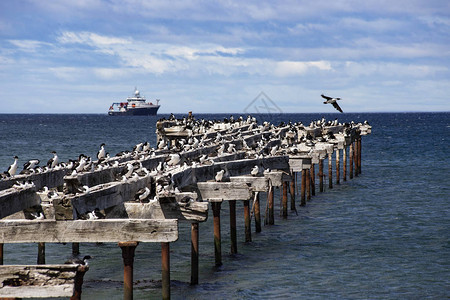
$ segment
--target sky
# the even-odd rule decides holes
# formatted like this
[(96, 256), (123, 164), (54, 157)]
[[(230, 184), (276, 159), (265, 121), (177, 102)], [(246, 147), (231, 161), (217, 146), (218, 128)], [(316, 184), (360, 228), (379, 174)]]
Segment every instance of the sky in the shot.
[(160, 113), (240, 113), (263, 112), (301, 113), (336, 112), (331, 105), (324, 105), (320, 94), (343, 98), (339, 103), (344, 112), (450, 111), (450, 0), (429, 0), (303, 1), (263, 1), (141, 0), (0, 0), (0, 113), (106, 113), (112, 102), (123, 101), (134, 93), (135, 86), (150, 102), (160, 98)]

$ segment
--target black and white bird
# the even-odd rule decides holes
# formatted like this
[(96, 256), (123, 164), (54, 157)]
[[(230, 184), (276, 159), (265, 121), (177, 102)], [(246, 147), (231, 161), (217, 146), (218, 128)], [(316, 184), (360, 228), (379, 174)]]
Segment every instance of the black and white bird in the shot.
[(59, 159), (57, 155), (56, 151), (52, 151), (53, 156), (52, 158), (48, 160), (47, 165), (50, 169), (53, 169), (58, 163)]
[(178, 164), (180, 162), (181, 158), (179, 154), (177, 153), (173, 153), (175, 154), (170, 154), (170, 158), (167, 163), (169, 166), (173, 166)]
[(343, 111), (340, 107), (337, 102), (337, 100), (341, 100), (341, 98), (335, 98), (323, 95), (320, 96), (327, 100), (322, 103), (327, 104), (332, 104), (334, 108), (335, 108), (342, 113), (343, 113)]
[(139, 200), (142, 204), (150, 194), (151, 190), (147, 187), (146, 187), (139, 190), (138, 190), (135, 196), (135, 200)]
[(100, 149), (97, 154), (97, 158), (99, 161), (105, 158), (106, 156), (106, 152), (104, 147), (105, 145), (105, 143), (103, 143), (100, 145)]
[(7, 171), (7, 173), (10, 175), (8, 176), (14, 177), (16, 173), (18, 165), (18, 156), (14, 156), (13, 159), (14, 157), (14, 162), (10, 165)]
[(23, 165), (23, 169), (26, 170), (31, 170), (35, 168), (35, 166), (37, 166), (40, 162), (41, 161), (37, 159), (34, 159), (30, 160)]
[(83, 257), (83, 259), (78, 258), (80, 257), (75, 256), (71, 257), (67, 260), (66, 260), (65, 264), (69, 264), (82, 265), (88, 266), (88, 260), (91, 259), (92, 259), (92, 257), (88, 255), (87, 255)]

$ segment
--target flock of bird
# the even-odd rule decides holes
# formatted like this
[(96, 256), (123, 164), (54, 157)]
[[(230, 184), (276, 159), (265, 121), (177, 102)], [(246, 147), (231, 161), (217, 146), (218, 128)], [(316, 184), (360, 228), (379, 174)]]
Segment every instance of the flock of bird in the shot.
[[(232, 116), (219, 121), (189, 118), (177, 119), (172, 115), (168, 120), (161, 119), (160, 122), (169, 121), (175, 126), (179, 126), (183, 130), (190, 130), (190, 136), (171, 141), (164, 137), (157, 141), (155, 147), (151, 147), (147, 141), (135, 145), (131, 151), (122, 151), (111, 157), (107, 151), (105, 143), (101, 144), (96, 156), (97, 160), (83, 154), (79, 155), (78, 159), (65, 162), (60, 162), (56, 152), (52, 152), (53, 157), (49, 159), (45, 166), (39, 166), (40, 161), (36, 159), (29, 160), (23, 165), (23, 169), (18, 173), (18, 157), (14, 155), (14, 161), (5, 172), (1, 175), (1, 179), (11, 179), (20, 174), (26, 175), (47, 172), (53, 170), (65, 170), (66, 176), (76, 176), (83, 173), (99, 171), (110, 168), (115, 168), (119, 170), (115, 177), (116, 181), (123, 182), (138, 180), (146, 176), (150, 176), (155, 178), (153, 186), (148, 186), (138, 191), (135, 196), (135, 200), (141, 202), (156, 202), (159, 195), (166, 194), (179, 191), (172, 181), (172, 174), (182, 171), (189, 167), (194, 168), (198, 166), (215, 164), (215, 158), (244, 151), (246, 158), (261, 158), (272, 156), (302, 153), (307, 153), (314, 149), (314, 145), (319, 142), (324, 142), (337, 139), (331, 131), (326, 135), (315, 138), (308, 133), (307, 129), (331, 126), (343, 126), (343, 136), (350, 135), (355, 123), (339, 123), (337, 119), (328, 122), (325, 118), (313, 121), (307, 127), (301, 123), (282, 122), (277, 126), (264, 121), (260, 126), (254, 117), (248, 116), (245, 120), (242, 116), (236, 119)], [(155, 168), (149, 170), (142, 165), (143, 161), (161, 155), (165, 156)], [(25, 180), (21, 182), (17, 181), (13, 187), (17, 189), (26, 188), (32, 186), (33, 182)], [(185, 155), (191, 151), (208, 147), (214, 150), (198, 155)], [(256, 176), (269, 171), (255, 165), (251, 171), (251, 175)], [(59, 195), (55, 190), (44, 187), (42, 192), (46, 192), (50, 200)], [(213, 179), (219, 182), (224, 181), (225, 171), (220, 169)], [(79, 193), (89, 193), (91, 188), (87, 186), (81, 186), (74, 192)], [(101, 218), (98, 212), (93, 212), (81, 218), (92, 219)], [(214, 127), (218, 124), (228, 124), (228, 130), (216, 131)]]

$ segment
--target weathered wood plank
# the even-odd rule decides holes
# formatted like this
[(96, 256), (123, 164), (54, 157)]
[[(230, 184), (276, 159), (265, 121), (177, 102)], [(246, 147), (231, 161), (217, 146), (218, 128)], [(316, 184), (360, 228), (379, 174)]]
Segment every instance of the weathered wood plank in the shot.
[(220, 198), (223, 200), (247, 200), (251, 198), (252, 194), (250, 188), (245, 183), (227, 182), (198, 182), (197, 186), (199, 190), (200, 197), (204, 200), (214, 198)]
[(309, 169), (311, 166), (311, 159), (310, 157), (306, 157), (290, 156), (289, 159), (289, 164), (292, 171), (296, 172), (300, 172), (304, 169)]
[(127, 202), (107, 210), (106, 213), (106, 218), (120, 218), (143, 219), (178, 219), (179, 221), (200, 222), (206, 221), (208, 217), (208, 202), (197, 202), (197, 201), (181, 204), (177, 203), (173, 197), (167, 197), (163, 198), (160, 198), (159, 201), (150, 203), (135, 203)]
[(18, 212), (29, 207), (40, 204), (40, 198), (36, 193), (36, 187), (28, 187), (30, 188), (18, 189), (12, 188), (0, 191), (0, 219), (10, 215)]
[(241, 183), (245, 183), (253, 192), (267, 192), (269, 187), (268, 184), (268, 179), (264, 177), (244, 176), (233, 176), (229, 178), (231, 182)]
[(272, 171), (263, 175), (270, 181), (271, 186), (275, 186), (279, 187), (283, 185), (283, 182), (290, 182), (292, 179), (289, 173), (284, 172), (280, 171)]
[(60, 170), (50, 170), (46, 172), (33, 174), (28, 175), (22, 174), (17, 175), (10, 179), (4, 180), (0, 180), (0, 191), (12, 187), (16, 181), (20, 182), (30, 180), (34, 183), (37, 190), (41, 189), (45, 186), (51, 188), (61, 186), (64, 184), (63, 176), (64, 176), (66, 172), (65, 168)]
[(74, 242), (113, 242), (128, 241), (151, 242), (172, 242), (178, 240), (178, 224), (177, 220), (171, 219), (164, 220), (144, 219), (102, 219), (100, 220), (84, 220), (66, 221), (44, 220), (4, 220), (0, 222), (0, 243), (26, 243), (45, 242), (49, 243)]
[[(65, 264), (63, 265), (10, 265), (0, 266), (0, 297), (31, 298), (69, 297), (73, 295), (75, 287), (75, 277), (81, 265), (75, 265)], [(82, 266), (85, 272), (87, 267)]]

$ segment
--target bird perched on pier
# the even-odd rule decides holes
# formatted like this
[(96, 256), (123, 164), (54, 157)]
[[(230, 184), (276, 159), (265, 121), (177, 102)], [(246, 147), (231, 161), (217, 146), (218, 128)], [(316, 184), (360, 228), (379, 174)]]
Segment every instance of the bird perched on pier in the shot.
[(81, 259), (77, 256), (73, 256), (66, 260), (65, 264), (69, 264), (82, 265), (88, 266), (88, 260), (91, 259), (92, 259), (92, 257), (88, 255), (87, 255), (82, 258), (84, 259)]
[(137, 191), (137, 193), (135, 195), (135, 200), (139, 200), (140, 204), (141, 202), (142, 204), (144, 199), (145, 201), (150, 194), (151, 190), (147, 187), (146, 187)]
[(14, 160), (13, 164), (10, 165), (7, 171), (7, 173), (10, 175), (8, 176), (14, 177), (16, 173), (18, 165), (18, 156), (13, 156)]
[(177, 153), (173, 153), (175, 154), (170, 154), (170, 158), (167, 163), (169, 166), (173, 166), (178, 164), (180, 162), (181, 158), (179, 154)]
[(31, 170), (35, 168), (35, 166), (39, 164), (40, 162), (41, 161), (37, 159), (33, 159), (31, 160), (30, 160), (23, 165), (23, 170)]
[(335, 98), (327, 96), (323, 95), (320, 96), (327, 100), (326, 101), (322, 103), (327, 104), (332, 104), (334, 108), (335, 108), (342, 113), (343, 113), (343, 111), (340, 107), (337, 102), (337, 100), (341, 100), (341, 98)]
[(59, 160), (58, 156), (57, 155), (56, 151), (52, 151), (53, 156), (52, 158), (48, 160), (47, 165), (50, 169), (52, 169), (58, 164)]
[(104, 148), (105, 144), (106, 143), (103, 143), (100, 145), (100, 149), (97, 154), (97, 158), (99, 161), (105, 158), (106, 156), (106, 152)]
[(225, 172), (225, 170), (221, 170), (217, 172), (215, 176), (215, 181), (217, 182), (221, 182), (223, 180), (223, 176)]
[(252, 176), (257, 176), (259, 172), (259, 167), (256, 165), (252, 168), (251, 173)]

